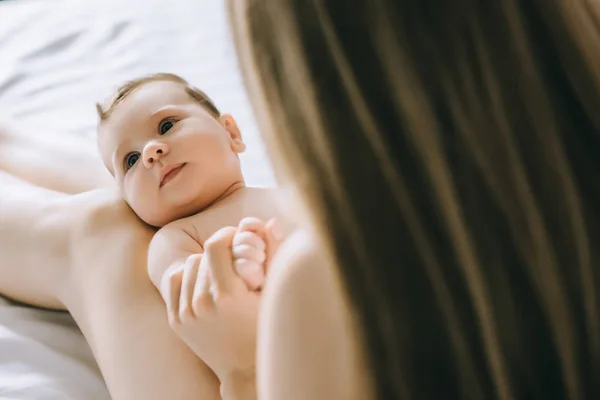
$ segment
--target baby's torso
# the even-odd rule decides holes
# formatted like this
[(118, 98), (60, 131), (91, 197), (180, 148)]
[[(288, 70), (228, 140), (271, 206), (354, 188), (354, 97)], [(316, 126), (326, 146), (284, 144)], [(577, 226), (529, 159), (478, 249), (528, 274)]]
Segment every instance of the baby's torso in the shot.
[(187, 231), (195, 233), (198, 240), (201, 245), (217, 231), (222, 228), (228, 226), (237, 226), (242, 218), (249, 217), (256, 217), (266, 222), (270, 219), (277, 216), (276, 197), (277, 191), (274, 189), (250, 188), (245, 188), (240, 193), (236, 193), (225, 199), (213, 206), (197, 214), (178, 221), (178, 224)]

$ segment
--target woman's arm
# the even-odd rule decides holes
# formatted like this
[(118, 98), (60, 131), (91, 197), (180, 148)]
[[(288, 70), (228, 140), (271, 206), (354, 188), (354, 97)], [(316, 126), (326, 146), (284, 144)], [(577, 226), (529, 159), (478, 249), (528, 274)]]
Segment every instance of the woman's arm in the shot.
[(177, 337), (168, 325), (164, 304), (147, 276), (146, 265), (148, 245), (154, 232), (140, 221), (117, 194), (106, 190), (99, 190), (71, 196), (42, 189), (0, 172), (0, 252), (2, 259), (0, 266), (0, 293), (21, 301), (45, 307), (66, 308), (70, 311), (89, 342), (113, 398), (117, 400), (144, 399), (219, 399), (219, 386), (214, 375)]
[(15, 121), (0, 119), (0, 169), (31, 184), (62, 193), (75, 194), (98, 188), (109, 188), (114, 187), (114, 181), (102, 163), (94, 141), (73, 135), (59, 134), (51, 132), (33, 133), (20, 128), (19, 124)]
[[(72, 212), (66, 207), (67, 195), (31, 185), (0, 170), (0, 254), (2, 258), (0, 265), (0, 294), (15, 300), (45, 308), (65, 309), (59, 297), (63, 290), (64, 280), (59, 278), (69, 262), (69, 233), (63, 229)], [(81, 199), (74, 198), (68, 202), (74, 204)]]
[(259, 323), (259, 334), (257, 356), (258, 390), (260, 400), (293, 400), (370, 399), (367, 376), (361, 356), (356, 331), (351, 318), (351, 313), (336, 272), (325, 261), (311, 237), (304, 233), (296, 233), (284, 243), (275, 257), (265, 290)]
[(169, 327), (165, 306), (158, 292), (147, 277), (147, 257), (149, 243), (155, 231), (143, 224), (118, 195), (97, 190), (95, 203), (91, 204), (73, 230), (71, 292), (63, 299), (88, 340), (98, 362), (113, 399), (219, 399), (219, 384), (211, 370), (183, 343)]
[[(336, 399), (369, 399), (367, 372), (363, 368), (357, 337), (342, 289), (334, 270), (325, 262), (307, 234), (295, 234), (287, 240), (272, 260), (271, 273), (265, 286), (259, 323), (258, 351), (254, 352), (256, 319), (258, 310), (256, 293), (250, 292), (234, 271), (232, 260), (232, 244), (235, 228), (227, 227), (216, 232), (205, 244), (200, 266), (190, 263), (189, 286), (185, 277), (185, 270), (170, 275), (166, 298), (170, 319), (176, 322), (174, 328), (194, 346), (197, 352), (220, 376), (222, 396), (226, 400), (250, 400), (256, 398), (256, 379), (253, 354), (257, 354), (258, 398), (262, 400), (297, 399), (325, 400)], [(194, 287), (193, 293), (184, 294), (184, 287)], [(276, 242), (271, 232), (266, 245)]]

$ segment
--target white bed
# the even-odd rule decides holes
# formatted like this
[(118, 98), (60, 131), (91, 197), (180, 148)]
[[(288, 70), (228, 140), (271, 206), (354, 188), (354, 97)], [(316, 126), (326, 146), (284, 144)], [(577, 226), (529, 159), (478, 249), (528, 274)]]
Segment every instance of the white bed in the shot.
[[(93, 140), (96, 117), (94, 104), (109, 95), (117, 85), (125, 80), (153, 72), (173, 72), (181, 75), (210, 94), (220, 108), (236, 116), (249, 149), (242, 157), (243, 168), (249, 185), (269, 186), (274, 183), (240, 78), (230, 40), (224, 0), (128, 0), (11, 0), (0, 2), (0, 117), (7, 116), (19, 123), (23, 131), (52, 135), (81, 135)], [(108, 394), (89, 350), (76, 326), (68, 315), (14, 306), (0, 299), (0, 399), (109, 399)]]

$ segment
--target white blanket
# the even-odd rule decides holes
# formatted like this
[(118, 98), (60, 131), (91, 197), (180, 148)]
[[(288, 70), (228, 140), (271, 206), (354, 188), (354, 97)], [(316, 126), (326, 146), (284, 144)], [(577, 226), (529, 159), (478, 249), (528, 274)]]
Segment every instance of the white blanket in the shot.
[(10, 305), (4, 300), (0, 298), (0, 399), (33, 399), (56, 400), (63, 399), (102, 400), (110, 398), (88, 346), (70, 316), (65, 313), (51, 312)]
[[(242, 165), (249, 185), (270, 186), (273, 180), (241, 81), (230, 41), (224, 0), (51, 0), (0, 1), (0, 114), (6, 114), (21, 125), (21, 130), (46, 134), (83, 135), (93, 140), (96, 117), (94, 103), (103, 100), (124, 80), (155, 72), (173, 72), (181, 75), (208, 93), (222, 110), (231, 113), (237, 118), (249, 150), (242, 157)], [(69, 315), (13, 306), (0, 299), (0, 398), (20, 399), (107, 399), (108, 395), (88, 347)]]

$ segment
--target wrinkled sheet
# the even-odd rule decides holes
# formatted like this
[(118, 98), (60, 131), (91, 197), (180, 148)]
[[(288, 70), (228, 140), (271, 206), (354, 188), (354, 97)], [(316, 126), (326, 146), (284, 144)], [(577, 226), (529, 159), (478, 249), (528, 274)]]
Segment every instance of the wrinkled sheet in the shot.
[[(85, 0), (12, 0), (0, 2), (0, 117), (7, 116), (16, 121), (22, 131), (48, 135), (80, 135), (93, 140), (97, 118), (94, 103), (104, 100), (123, 81), (152, 72), (173, 72), (181, 75), (208, 93), (222, 110), (235, 115), (249, 149), (242, 157), (242, 166), (249, 185), (272, 186), (273, 179), (238, 70), (228, 28), (224, 0)], [(91, 353), (73, 321), (67, 314), (43, 311), (11, 305), (0, 298), (0, 398), (20, 399), (105, 399), (109, 397)]]
[(52, 312), (12, 305), (0, 298), (0, 398), (13, 400), (36, 399), (61, 399), (102, 400), (110, 398), (100, 373), (87, 344), (70, 316), (66, 313)]

